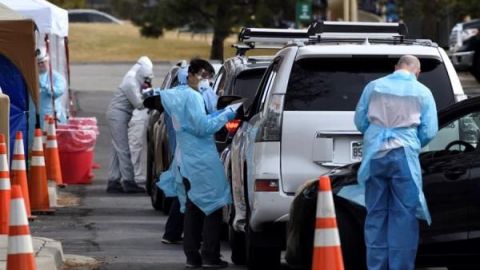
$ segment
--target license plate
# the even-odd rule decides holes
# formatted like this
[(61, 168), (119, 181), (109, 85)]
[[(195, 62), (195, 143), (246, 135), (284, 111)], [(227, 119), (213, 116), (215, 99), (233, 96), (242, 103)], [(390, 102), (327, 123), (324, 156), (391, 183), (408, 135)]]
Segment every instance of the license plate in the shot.
[(354, 162), (360, 161), (362, 160), (363, 150), (363, 143), (360, 141), (352, 141), (351, 144), (351, 161)]

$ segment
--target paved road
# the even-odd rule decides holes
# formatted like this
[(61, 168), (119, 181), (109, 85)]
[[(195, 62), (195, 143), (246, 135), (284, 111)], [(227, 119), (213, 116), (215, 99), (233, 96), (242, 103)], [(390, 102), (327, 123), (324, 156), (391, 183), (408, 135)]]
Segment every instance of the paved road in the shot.
[[(95, 159), (102, 167), (94, 172), (96, 176), (91, 185), (70, 185), (62, 191), (62, 195), (68, 193), (81, 199), (78, 206), (59, 208), (54, 216), (41, 217), (31, 224), (33, 235), (47, 237), (62, 241), (65, 253), (94, 257), (103, 263), (99, 269), (113, 270), (168, 269), (184, 269), (184, 256), (180, 245), (165, 245), (160, 242), (166, 220), (164, 215), (152, 209), (148, 197), (144, 195), (109, 195), (104, 192), (106, 180), (110, 149), (109, 135), (105, 120), (105, 109), (112, 96), (113, 91), (130, 64), (119, 64), (117, 65), (72, 65), (72, 87), (75, 91), (80, 116), (94, 116), (98, 119), (100, 131), (95, 152)], [(466, 72), (459, 75), (470, 94), (480, 94), (480, 87)], [(169, 64), (155, 65), (156, 84), (158, 85), (170, 66)], [(227, 260), (230, 256), (226, 242), (222, 251)], [(245, 269), (242, 267), (232, 267), (229, 269)]]

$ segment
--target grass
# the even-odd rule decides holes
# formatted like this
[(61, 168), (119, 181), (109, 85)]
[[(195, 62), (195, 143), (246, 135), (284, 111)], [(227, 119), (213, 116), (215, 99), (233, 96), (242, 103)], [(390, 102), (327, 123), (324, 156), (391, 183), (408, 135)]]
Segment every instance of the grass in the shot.
[[(193, 37), (188, 33), (183, 33), (179, 34), (175, 31), (167, 31), (164, 36), (158, 39), (145, 38), (140, 36), (138, 28), (129, 23), (121, 25), (105, 24), (93, 24), (71, 23), (69, 38), (71, 62), (103, 62), (132, 61), (143, 55), (149, 56), (154, 61), (175, 61), (179, 59), (188, 59), (195, 57), (209, 58), (212, 35), (196, 35)], [(225, 41), (225, 59), (234, 55), (234, 51), (231, 45), (236, 41), (236, 37), (232, 36)]]

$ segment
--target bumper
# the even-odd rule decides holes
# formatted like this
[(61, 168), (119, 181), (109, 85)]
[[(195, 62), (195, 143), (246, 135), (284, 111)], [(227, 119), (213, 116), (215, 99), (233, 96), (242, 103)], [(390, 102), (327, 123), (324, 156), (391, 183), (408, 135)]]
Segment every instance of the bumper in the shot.
[(455, 69), (460, 70), (464, 70), (469, 68), (473, 66), (474, 54), (476, 53), (473, 51), (467, 51), (465, 52), (456, 52), (449, 55), (453, 65), (454, 65)]
[(291, 203), (293, 202), (294, 196), (292, 195), (288, 195), (280, 191), (280, 192), (253, 192), (254, 198), (253, 205), (250, 220), (250, 225), (253, 231), (261, 231), (263, 224), (279, 222), (285, 222), (290, 210)]

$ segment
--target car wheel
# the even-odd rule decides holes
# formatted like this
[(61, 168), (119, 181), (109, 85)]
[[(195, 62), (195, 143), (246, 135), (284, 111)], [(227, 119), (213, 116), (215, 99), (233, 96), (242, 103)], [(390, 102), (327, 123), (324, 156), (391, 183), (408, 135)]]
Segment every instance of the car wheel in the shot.
[[(263, 232), (255, 232), (249, 228), (247, 231), (245, 245), (246, 243), (246, 255), (247, 267), (249, 270), (272, 269), (280, 269), (281, 255), (281, 250), (280, 246), (271, 245), (273, 244), (269, 240), (273, 240), (274, 235), (276, 230), (267, 230)], [(276, 235), (277, 238), (282, 236), (281, 235)]]
[(471, 74), (473, 75), (478, 82), (480, 82), (480, 52), (475, 52), (474, 58), (474, 62), (473, 65), (470, 70)]
[(245, 265), (246, 263), (246, 256), (245, 237), (245, 233), (243, 232), (238, 232), (233, 229), (232, 225), (229, 225), (228, 228), (229, 242), (231, 249), (231, 259), (234, 264), (239, 265)]
[[(153, 184), (155, 182), (154, 175), (154, 167), (153, 154), (151, 150), (149, 149), (147, 149), (147, 155), (146, 182), (146, 191), (149, 196), (152, 194)], [(150, 145), (150, 143), (147, 143), (147, 145)]]
[(346, 270), (362, 270), (367, 269), (366, 264), (366, 251), (365, 247), (364, 240), (363, 226), (357, 222), (355, 220), (347, 211), (340, 207), (337, 207), (336, 213), (340, 238), (342, 253), (344, 264)]

